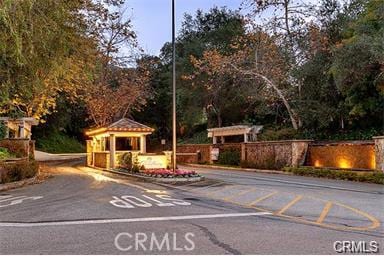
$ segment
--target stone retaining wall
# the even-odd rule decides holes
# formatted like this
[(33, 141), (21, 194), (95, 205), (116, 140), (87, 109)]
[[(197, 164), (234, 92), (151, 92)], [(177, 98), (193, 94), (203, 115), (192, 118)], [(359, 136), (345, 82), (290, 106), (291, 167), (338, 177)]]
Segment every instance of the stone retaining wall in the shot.
[(367, 169), (372, 170), (376, 169), (375, 158), (375, 149), (373, 141), (347, 141), (343, 142), (321, 143), (312, 143), (309, 147), (306, 163), (305, 164), (309, 166), (322, 167), (326, 167), (348, 169)]
[(384, 172), (384, 136), (378, 136), (373, 138), (375, 146), (375, 165), (376, 169), (381, 171)]
[(184, 163), (199, 163), (199, 153), (177, 153), (176, 158), (177, 158), (177, 162)]
[(267, 141), (261, 142), (247, 143), (243, 145), (242, 162), (243, 160), (242, 166), (247, 167), (262, 169), (281, 169), (282, 167), (289, 166), (296, 167), (301, 165), (305, 162), (305, 157), (308, 145), (311, 141), (307, 140), (289, 140), (285, 141)]
[[(218, 144), (214, 145), (204, 144), (203, 145), (195, 144), (179, 145), (177, 152), (180, 153), (193, 153), (200, 152), (200, 159), (203, 159), (194, 163), (213, 163), (210, 153), (211, 149), (215, 147), (219, 148), (219, 152), (227, 150), (232, 150), (240, 152), (242, 164), (242, 166), (247, 167), (265, 169), (279, 169), (285, 166), (298, 166), (303, 164), (305, 159), (305, 154), (308, 148), (309, 140), (292, 140), (290, 141), (271, 141), (247, 143), (238, 143)], [(180, 162), (184, 162), (183, 159), (178, 157)], [(190, 158), (188, 163), (193, 163)]]
[(13, 153), (16, 157), (21, 158), (28, 157), (26, 158), (32, 157), (30, 158), (34, 159), (35, 141), (27, 139), (4, 139), (0, 140), (0, 147), (2, 147), (7, 148), (9, 152)]
[[(211, 144), (183, 144), (177, 146), (177, 153), (199, 153), (199, 156), (196, 163), (210, 163), (211, 159), (210, 154), (212, 146)], [(177, 159), (180, 159), (180, 162), (184, 162), (185, 161), (182, 161), (187, 159), (187, 157), (177, 156)], [(191, 163), (191, 157), (188, 157), (188, 163)]]

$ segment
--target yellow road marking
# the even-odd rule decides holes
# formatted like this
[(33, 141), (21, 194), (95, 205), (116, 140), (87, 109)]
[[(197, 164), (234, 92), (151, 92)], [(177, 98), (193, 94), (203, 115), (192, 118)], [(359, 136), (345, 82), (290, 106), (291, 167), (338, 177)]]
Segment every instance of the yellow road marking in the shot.
[(267, 195), (257, 199), (257, 200), (254, 201), (248, 204), (247, 205), (247, 206), (251, 206), (256, 204), (268, 198), (273, 196), (274, 195), (278, 193), (278, 191), (275, 191)]
[(372, 223), (372, 225), (368, 226), (367, 229), (374, 229), (380, 226), (380, 222), (374, 217), (365, 212), (361, 211), (357, 209), (341, 203), (334, 203), (340, 206), (344, 207), (351, 210), (352, 211), (356, 213), (364, 216), (369, 219)]
[(323, 210), (320, 215), (317, 221), (315, 222), (318, 223), (322, 223), (330, 210), (333, 204), (333, 203), (329, 201), (329, 202), (326, 203), (323, 209)]
[[(363, 231), (367, 231), (373, 229), (374, 229), (380, 226), (380, 222), (374, 222), (375, 218), (371, 216), (374, 219), (369, 219), (373, 222), (373, 224), (369, 226), (350, 227), (340, 226), (342, 225), (329, 224), (319, 223), (299, 217), (280, 214), (282, 215), (278, 215), (280, 217), (284, 217), (292, 220), (299, 223), (314, 225), (326, 228), (337, 230), (347, 231), (350, 230)], [(255, 209), (261, 211), (271, 212), (272, 214), (276, 215), (276, 214), (271, 211), (271, 210), (255, 206), (247, 205), (244, 207)], [(221, 200), (223, 201), (235, 204), (240, 206), (244, 206), (243, 204), (236, 202), (228, 200)], [(337, 204), (339, 203), (334, 203)]]
[(223, 200), (227, 200), (235, 198), (248, 193), (256, 190), (256, 188), (250, 188), (252, 189), (248, 189), (244, 191), (242, 191), (233, 195), (223, 198)]
[(279, 211), (275, 214), (279, 215), (283, 213), (299, 201), (304, 197), (301, 195), (299, 195), (290, 202)]

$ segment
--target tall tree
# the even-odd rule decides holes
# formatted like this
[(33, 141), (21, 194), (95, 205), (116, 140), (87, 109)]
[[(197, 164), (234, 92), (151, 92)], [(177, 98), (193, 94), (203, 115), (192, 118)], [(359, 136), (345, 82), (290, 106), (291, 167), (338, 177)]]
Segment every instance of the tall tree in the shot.
[(367, 1), (354, 1), (344, 13), (350, 17), (355, 14), (356, 18), (347, 25), (342, 40), (333, 48), (334, 59), (330, 70), (334, 76), (337, 87), (345, 98), (344, 105), (348, 110), (348, 117), (349, 121), (358, 123), (360, 127), (371, 126), (378, 123), (382, 126), (384, 120), (383, 119), (382, 111), (384, 107), (384, 48), (383, 44), (384, 36), (384, 5), (383, 1), (373, 0)]
[[(270, 100), (277, 98), (282, 101), (287, 111), (294, 129), (298, 129), (298, 118), (296, 112), (291, 106), (289, 99), (289, 87), (286, 86), (287, 66), (283, 55), (271, 37), (261, 31), (257, 33), (250, 33), (234, 42), (231, 46), (237, 51), (229, 55), (223, 55), (216, 51), (206, 51), (202, 59), (198, 60), (194, 59), (194, 63), (200, 73), (204, 73), (209, 76), (211, 80), (215, 77), (222, 77), (229, 74), (238, 85), (244, 88), (244, 85), (250, 86), (254, 89), (254, 93), (261, 93)], [(244, 78), (248, 78), (252, 79), (252, 83), (243, 82)]]
[(93, 40), (86, 35), (86, 22), (80, 11), (85, 8), (81, 1), (14, 1), (6, 0), (0, 2), (0, 55), (0, 84), (1, 88), (0, 105), (0, 114), (32, 116), (40, 119), (54, 108), (58, 94), (64, 91), (70, 95), (75, 95), (79, 87), (89, 82), (88, 73), (93, 67), (93, 55), (96, 48)]
[[(94, 17), (94, 22), (90, 29), (90, 33), (98, 42), (98, 51), (96, 71), (93, 82), (84, 92), (85, 101), (91, 118), (97, 126), (101, 126), (111, 122), (116, 119), (128, 116), (132, 110), (136, 110), (146, 104), (146, 100), (151, 95), (148, 85), (149, 74), (147, 70), (147, 63), (143, 61), (138, 61), (139, 48), (137, 47), (136, 36), (133, 31), (130, 19), (126, 19), (122, 10), (124, 1), (111, 1), (115, 11), (110, 11), (102, 5), (91, 12), (91, 17)], [(105, 15), (99, 17), (100, 11)]]
[(207, 81), (204, 77), (198, 77), (195, 75), (193, 80), (188, 79), (194, 72), (193, 59), (202, 57), (205, 51), (212, 50), (228, 54), (234, 51), (231, 45), (233, 39), (244, 34), (245, 30), (243, 18), (238, 12), (230, 11), (225, 8), (214, 8), (207, 12), (197, 11), (195, 17), (186, 14), (180, 36), (178, 38), (178, 52), (182, 57), (182, 64), (180, 68), (181, 86), (179, 99), (182, 117), (186, 117), (183, 121), (188, 126), (196, 125), (207, 121), (209, 126), (221, 126), (225, 124), (230, 124), (231, 121), (241, 121), (239, 120), (231, 120), (230, 115), (224, 115), (231, 108), (229, 99), (233, 100), (234, 97), (239, 97), (236, 102), (242, 102), (242, 95), (232, 85), (232, 79), (229, 77), (218, 77), (214, 80)]

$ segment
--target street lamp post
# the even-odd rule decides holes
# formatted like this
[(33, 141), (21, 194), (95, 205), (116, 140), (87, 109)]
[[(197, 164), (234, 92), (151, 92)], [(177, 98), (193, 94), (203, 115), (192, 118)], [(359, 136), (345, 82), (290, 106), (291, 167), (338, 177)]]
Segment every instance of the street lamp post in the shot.
[(172, 76), (172, 82), (173, 80), (172, 87), (173, 90), (172, 95), (172, 103), (173, 107), (172, 111), (173, 121), (172, 119), (173, 135), (172, 139), (173, 149), (172, 153), (173, 155), (173, 170), (175, 173), (176, 169), (176, 139), (176, 65), (175, 61), (176, 57), (175, 44), (175, 0), (172, 0), (172, 45), (173, 49), (172, 60), (172, 67), (173, 71)]

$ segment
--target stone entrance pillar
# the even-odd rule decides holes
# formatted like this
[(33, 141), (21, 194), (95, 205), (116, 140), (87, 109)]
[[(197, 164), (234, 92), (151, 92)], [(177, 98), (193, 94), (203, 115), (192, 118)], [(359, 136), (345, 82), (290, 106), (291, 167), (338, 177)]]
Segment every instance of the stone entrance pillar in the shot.
[(291, 166), (294, 167), (298, 167), (304, 165), (309, 145), (312, 141), (313, 140), (292, 140), (292, 159)]
[(373, 138), (375, 145), (375, 169), (380, 171), (384, 172), (384, 136), (375, 136), (377, 137), (373, 137)]
[(115, 136), (114, 134), (110, 134), (109, 138), (110, 150), (110, 164), (109, 168), (111, 169), (115, 167), (115, 158), (116, 148), (116, 144)]
[(145, 135), (141, 135), (140, 138), (140, 153), (146, 153), (146, 137)]
[(246, 133), (244, 133), (244, 143), (247, 143), (248, 141), (248, 134)]

